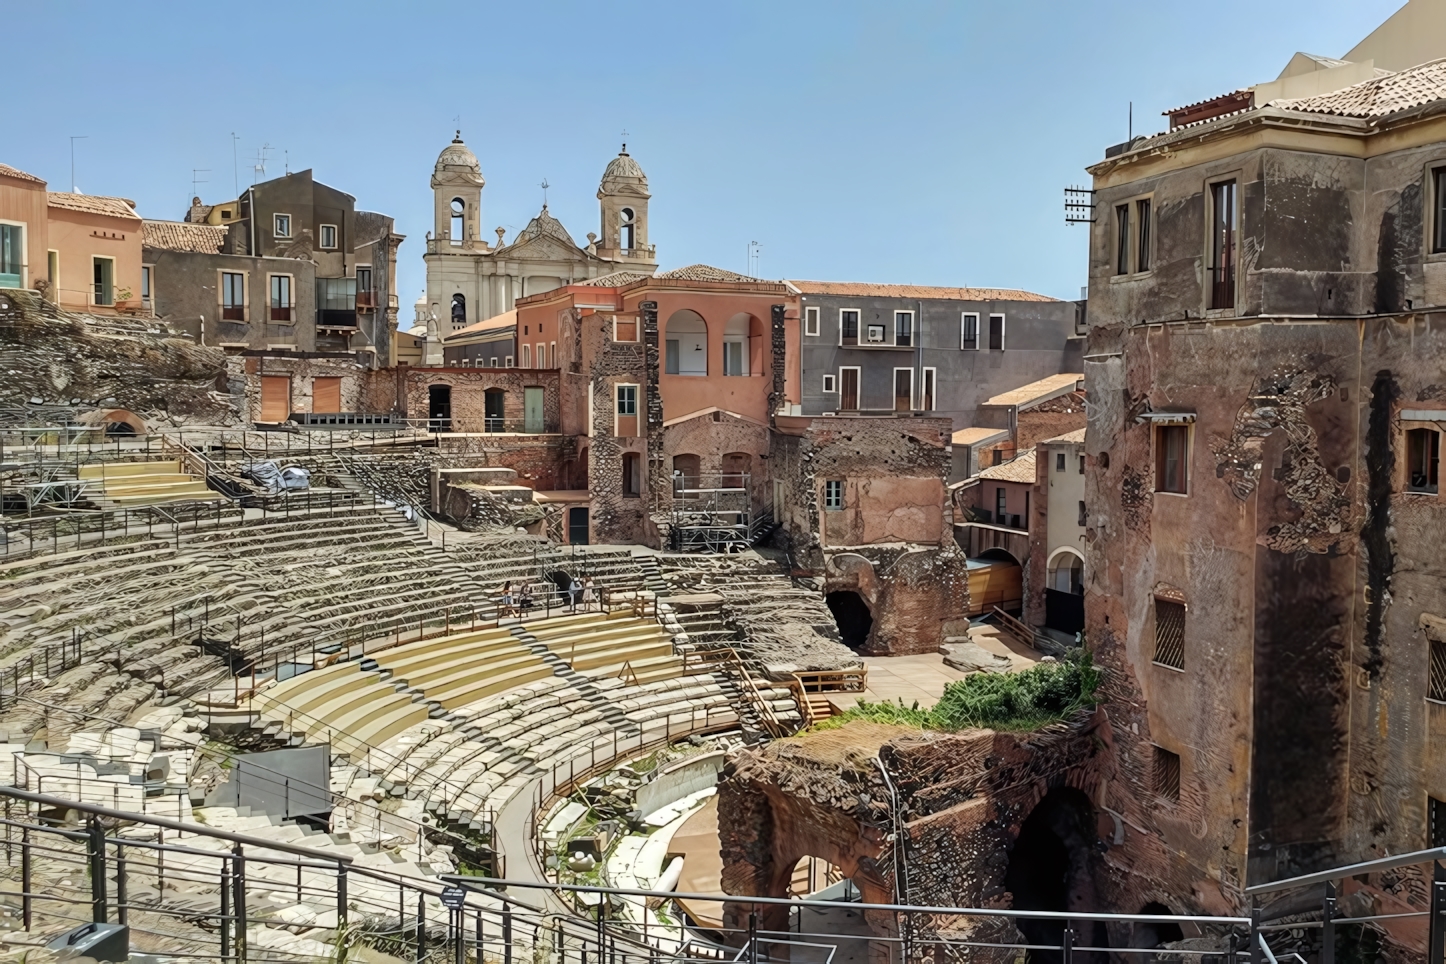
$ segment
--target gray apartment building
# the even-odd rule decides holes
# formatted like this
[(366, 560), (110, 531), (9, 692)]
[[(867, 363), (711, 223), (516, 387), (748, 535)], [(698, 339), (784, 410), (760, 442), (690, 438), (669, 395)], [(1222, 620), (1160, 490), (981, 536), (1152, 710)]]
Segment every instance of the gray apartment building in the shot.
[(392, 364), (392, 333), (396, 327), (395, 263), (402, 236), (395, 234), (392, 217), (356, 209), (354, 197), (314, 180), (309, 169), (254, 185), (235, 200), (207, 206), (196, 199), (183, 222), (144, 221), (143, 261), (149, 268), (151, 305), (155, 313), (211, 344), (233, 350), (355, 353), (366, 366), (384, 367)]
[(979, 406), (990, 398), (1051, 375), (1081, 370), (1084, 335), (1083, 304), (1017, 290), (839, 282), (789, 281), (800, 295), (802, 415), (911, 412), (950, 417), (956, 430), (979, 425)]

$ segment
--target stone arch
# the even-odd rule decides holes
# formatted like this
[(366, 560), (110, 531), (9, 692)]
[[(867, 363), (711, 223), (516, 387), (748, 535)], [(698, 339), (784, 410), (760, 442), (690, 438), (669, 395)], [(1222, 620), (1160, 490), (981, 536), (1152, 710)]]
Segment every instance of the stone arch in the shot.
[(450, 319), (453, 327), (465, 327), (467, 319), (466, 299), (464, 294), (458, 292), (453, 295), (451, 300)]
[(452, 244), (460, 245), (465, 237), (465, 225), (466, 203), (462, 197), (454, 197), (449, 203), (449, 237)]
[(685, 376), (705, 376), (709, 373), (708, 360), (709, 329), (706, 320), (698, 313), (690, 309), (680, 309), (670, 315), (664, 327), (664, 373)]
[(997, 547), (992, 547), (981, 552), (977, 559), (993, 560), (1012, 563), (1017, 566), (1021, 565), (1020, 561), (1014, 557), (1014, 555), (1005, 549)]
[[(1185, 935), (1179, 922), (1169, 921), (1154, 922), (1138, 921), (1132, 925), (1129, 946), (1133, 948), (1156, 948), (1175, 941), (1183, 940)], [(1159, 901), (1151, 901), (1143, 906), (1139, 914), (1151, 916), (1168, 916), (1176, 913)]]
[(1068, 546), (1058, 548), (1049, 557), (1046, 567), (1046, 587), (1058, 591), (1078, 594), (1082, 592), (1085, 557), (1077, 550)]
[(103, 419), (106, 436), (142, 436), (147, 434), (147, 427), (145, 422), (141, 417), (130, 411), (118, 409), (107, 412)]
[(730, 452), (723, 455), (721, 460), (722, 486), (729, 488), (744, 488), (751, 479), (752, 462), (753, 456), (745, 452)]
[(701, 479), (701, 457), (695, 454), (687, 453), (679, 453), (672, 457), (672, 473), (675, 489), (695, 489), (699, 487)]
[[(1094, 873), (1098, 859), (1095, 808), (1086, 793), (1072, 786), (1061, 786), (1049, 791), (1039, 800), (1021, 824), (1010, 851), (1003, 883), (1012, 896), (1012, 909), (1065, 912), (1093, 910), (1096, 906)], [(1064, 924), (1063, 919), (1020, 920), (1016, 924), (1030, 944), (1060, 944)], [(1077, 937), (1077, 941), (1103, 947), (1108, 938), (1101, 926)], [(1052, 962), (1061, 960), (1059, 951), (1030, 951), (1030, 961)]]
[(848, 589), (829, 591), (825, 597), (826, 604), (833, 615), (843, 644), (856, 651), (861, 651), (867, 648), (875, 622), (872, 609), (857, 590)]
[(505, 431), (505, 413), (506, 393), (504, 389), (497, 387), (489, 387), (484, 390), (484, 431), (491, 433)]

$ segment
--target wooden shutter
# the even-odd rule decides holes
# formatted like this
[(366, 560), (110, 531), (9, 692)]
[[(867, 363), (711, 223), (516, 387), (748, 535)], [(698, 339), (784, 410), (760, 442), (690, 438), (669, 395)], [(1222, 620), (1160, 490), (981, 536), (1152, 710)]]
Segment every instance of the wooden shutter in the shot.
[(341, 404), (341, 377), (320, 377), (313, 380), (313, 399), (312, 412), (317, 413), (338, 413), (342, 411)]
[(289, 419), (291, 407), (290, 396), (290, 376), (261, 376), (261, 407), (260, 422), (282, 422)]

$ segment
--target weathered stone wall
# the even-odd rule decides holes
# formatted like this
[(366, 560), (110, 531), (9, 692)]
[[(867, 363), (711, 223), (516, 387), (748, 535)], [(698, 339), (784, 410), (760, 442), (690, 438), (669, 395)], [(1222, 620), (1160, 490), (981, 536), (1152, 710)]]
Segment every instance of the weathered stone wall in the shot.
[(891, 545), (842, 550), (824, 550), (824, 591), (851, 590), (857, 592), (871, 610), (873, 622), (863, 653), (870, 655), (902, 655), (936, 652), (947, 637), (967, 635), (969, 600), (966, 555), (956, 546), (936, 547)]
[[(1141, 856), (1139, 866), (1203, 908), (1242, 906), (1241, 886), (1425, 846), (1428, 796), (1446, 800), (1446, 768), (1432, 749), (1446, 739), (1446, 711), (1427, 701), (1428, 645), (1423, 619), (1446, 612), (1446, 588), (1436, 574), (1446, 519), (1440, 495), (1406, 493), (1405, 431), (1439, 424), (1421, 419), (1420, 410), (1446, 410), (1439, 360), (1446, 349), (1446, 315), (1432, 313), (1308, 325), (1279, 320), (1095, 330), (1091, 343), (1087, 489), (1087, 638), (1109, 674), (1108, 709), (1118, 740), (1121, 781), (1110, 790), (1108, 804), (1163, 845), (1163, 852)], [(1153, 408), (1194, 413), (1187, 496), (1154, 492), (1152, 427), (1135, 417)], [(1186, 604), (1183, 670), (1155, 664), (1154, 597), (1181, 598)], [(1179, 801), (1155, 792), (1157, 745), (1181, 756)]]
[(341, 378), (341, 412), (386, 412), (371, 407), (371, 382), (377, 377), (390, 378), (390, 373), (369, 371), (356, 354), (344, 353), (307, 354), (286, 352), (258, 353), (228, 357), (228, 366), (234, 377), (238, 377), (245, 400), (246, 421), (251, 422), (259, 421), (261, 414), (261, 376), (282, 376), (290, 378), (291, 412), (314, 412), (313, 387), (315, 378)]
[[(429, 412), (429, 391), (432, 385), (451, 386), (451, 431), (462, 433), (481, 433), (486, 431), (485, 393), (490, 388), (504, 391), (503, 417), (509, 431), (522, 432), (525, 414), (525, 387), (543, 387), (543, 413), (544, 431), (556, 431), (559, 421), (559, 373), (555, 370), (488, 369), (455, 368), (409, 369), (404, 376), (404, 411), (408, 418), (427, 419)], [(385, 381), (388, 373), (378, 372), (379, 379)]]
[(0, 408), (63, 411), (77, 417), (96, 410), (127, 409), (154, 425), (233, 424), (239, 416), (226, 379), (225, 357), (222, 352), (175, 336), (169, 327), (153, 319), (89, 316), (63, 311), (28, 290), (6, 289), (0, 294)]
[(1086, 424), (1083, 392), (1067, 394), (1018, 413), (1015, 452), (1022, 453), (1031, 450), (1041, 441), (1083, 428)]

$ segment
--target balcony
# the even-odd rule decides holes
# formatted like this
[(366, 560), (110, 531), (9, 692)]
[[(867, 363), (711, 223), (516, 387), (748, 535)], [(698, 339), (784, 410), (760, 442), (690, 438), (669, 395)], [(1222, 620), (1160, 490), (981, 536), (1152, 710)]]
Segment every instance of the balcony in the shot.
[(1210, 269), (1211, 283), (1211, 309), (1229, 309), (1235, 307), (1235, 270), (1233, 265)]
[(376, 293), (372, 290), (359, 290), (356, 294), (355, 306), (357, 311), (375, 311), (377, 306), (376, 301)]
[(316, 324), (318, 328), (355, 328), (357, 324), (358, 292), (355, 278), (317, 278), (316, 283), (316, 293), (317, 315)]

